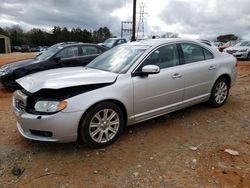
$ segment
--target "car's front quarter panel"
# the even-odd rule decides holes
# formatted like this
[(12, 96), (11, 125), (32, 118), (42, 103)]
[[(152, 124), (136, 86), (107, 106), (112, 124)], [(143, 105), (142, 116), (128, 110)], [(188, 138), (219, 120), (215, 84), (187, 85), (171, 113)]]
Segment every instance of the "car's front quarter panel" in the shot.
[(117, 79), (113, 84), (97, 89), (81, 94), (78, 95), (71, 98), (67, 99), (68, 105), (64, 112), (70, 112), (81, 111), (83, 115), (86, 111), (88, 109), (94, 105), (100, 102), (108, 100), (114, 100), (119, 102), (123, 104), (126, 110), (127, 115), (128, 119), (128, 124), (130, 124), (130, 121), (134, 121), (129, 117), (133, 117), (133, 88), (131, 76), (130, 74), (120, 74), (117, 78)]

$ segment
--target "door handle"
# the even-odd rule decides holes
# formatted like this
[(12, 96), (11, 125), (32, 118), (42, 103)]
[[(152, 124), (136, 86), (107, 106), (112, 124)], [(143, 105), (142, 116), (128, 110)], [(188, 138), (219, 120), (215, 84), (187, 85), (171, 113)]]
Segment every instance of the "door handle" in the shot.
[(172, 75), (173, 80), (174, 79), (181, 78), (183, 76), (181, 74), (177, 73), (176, 73)]
[(210, 70), (215, 70), (217, 68), (215, 66), (211, 66), (207, 69)]

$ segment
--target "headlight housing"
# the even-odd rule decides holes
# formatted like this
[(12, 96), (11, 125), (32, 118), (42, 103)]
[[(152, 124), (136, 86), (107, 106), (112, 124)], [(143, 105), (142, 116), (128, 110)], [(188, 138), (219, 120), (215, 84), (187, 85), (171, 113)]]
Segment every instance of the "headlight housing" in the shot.
[(241, 49), (243, 50), (239, 50), (239, 52), (247, 52), (247, 49)]
[(36, 103), (34, 107), (35, 111), (45, 113), (55, 113), (60, 111), (66, 108), (67, 106), (67, 101), (40, 101), (36, 102)]

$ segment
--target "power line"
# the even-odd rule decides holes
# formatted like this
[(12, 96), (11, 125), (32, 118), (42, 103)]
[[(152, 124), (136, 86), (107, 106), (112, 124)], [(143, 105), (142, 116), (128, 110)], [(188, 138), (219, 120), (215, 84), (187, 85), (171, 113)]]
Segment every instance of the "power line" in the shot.
[(138, 14), (139, 14), (139, 19), (137, 29), (137, 39), (140, 32), (141, 33), (142, 33), (143, 38), (144, 36), (144, 15), (148, 13), (145, 13), (145, 4), (146, 3), (142, 2), (140, 3), (139, 4), (139, 8), (140, 10)]

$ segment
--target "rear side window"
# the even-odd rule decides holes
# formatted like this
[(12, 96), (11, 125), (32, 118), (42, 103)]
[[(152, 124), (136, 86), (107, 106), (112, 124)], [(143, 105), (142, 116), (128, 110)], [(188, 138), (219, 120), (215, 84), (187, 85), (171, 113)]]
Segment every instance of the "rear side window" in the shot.
[(88, 55), (99, 54), (99, 49), (94, 46), (83, 46), (81, 47), (83, 56)]
[(167, 45), (159, 48), (150, 54), (145, 61), (144, 60), (143, 66), (148, 65), (156, 65), (160, 67), (162, 69), (179, 65), (179, 58), (177, 48), (175, 44), (171, 45)]
[(182, 52), (183, 50), (184, 61), (186, 64), (194, 62), (202, 61), (210, 59), (213, 59), (214, 57), (212, 53), (206, 49), (198, 45), (189, 43), (183, 43), (185, 44), (181, 44)]
[(205, 57), (206, 60), (211, 59), (213, 59), (214, 56), (213, 55), (211, 52), (203, 48), (204, 53)]
[(205, 59), (203, 51), (203, 48), (200, 46), (195, 44), (187, 43), (183, 43), (185, 44), (181, 44), (182, 52), (183, 50), (184, 61), (186, 64), (189, 63), (200, 61), (206, 60)]

